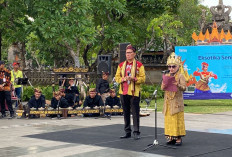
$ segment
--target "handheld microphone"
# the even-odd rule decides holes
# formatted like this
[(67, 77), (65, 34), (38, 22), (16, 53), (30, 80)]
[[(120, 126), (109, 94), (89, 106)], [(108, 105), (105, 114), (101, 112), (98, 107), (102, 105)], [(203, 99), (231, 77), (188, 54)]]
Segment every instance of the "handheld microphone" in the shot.
[(170, 70), (165, 70), (161, 72), (165, 74), (170, 72)]
[[(127, 71), (128, 76), (130, 77), (131, 75), (129, 71)], [(128, 79), (127, 83), (130, 84), (130, 81)]]

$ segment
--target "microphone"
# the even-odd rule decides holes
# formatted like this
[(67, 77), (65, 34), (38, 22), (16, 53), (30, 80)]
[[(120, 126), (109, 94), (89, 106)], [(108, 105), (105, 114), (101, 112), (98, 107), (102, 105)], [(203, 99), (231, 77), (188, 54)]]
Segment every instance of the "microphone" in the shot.
[[(130, 72), (128, 70), (127, 72), (128, 76), (131, 76)], [(130, 84), (130, 81), (128, 79), (127, 83)]]
[(153, 93), (153, 96), (156, 96), (157, 92), (157, 91), (156, 89)]
[(165, 74), (170, 72), (170, 70), (165, 70), (161, 72)]

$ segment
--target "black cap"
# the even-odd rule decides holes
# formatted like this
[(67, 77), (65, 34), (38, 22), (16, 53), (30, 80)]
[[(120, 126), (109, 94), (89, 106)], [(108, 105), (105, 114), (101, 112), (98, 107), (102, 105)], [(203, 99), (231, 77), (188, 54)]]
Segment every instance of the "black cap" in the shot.
[(5, 64), (5, 62), (1, 60), (0, 61), (0, 65)]

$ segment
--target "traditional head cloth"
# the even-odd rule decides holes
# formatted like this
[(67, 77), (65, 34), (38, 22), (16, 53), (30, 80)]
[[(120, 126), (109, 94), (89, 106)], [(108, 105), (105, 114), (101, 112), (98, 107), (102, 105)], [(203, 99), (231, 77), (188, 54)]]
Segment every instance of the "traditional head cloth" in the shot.
[(201, 66), (202, 64), (202, 69), (203, 71), (204, 67), (208, 67), (208, 63), (204, 62), (202, 62)]
[(110, 89), (109, 93), (110, 92), (111, 93), (115, 92), (115, 89)]
[(202, 66), (205, 65), (203, 66), (208, 66), (208, 63), (204, 62), (202, 62)]
[(36, 88), (35, 87), (34, 92), (41, 93), (42, 93), (42, 90), (38, 88)]
[(54, 97), (57, 96), (61, 95), (60, 94), (60, 93), (61, 92), (58, 91), (54, 92)]
[(67, 78), (70, 80), (74, 80), (76, 78), (72, 77)]
[(181, 57), (180, 56), (176, 56), (175, 53), (176, 52), (172, 52), (168, 58), (167, 61), (167, 65), (173, 64), (178, 65), (182, 64), (181, 63)]
[(63, 89), (59, 89), (59, 92), (65, 92), (65, 89), (61, 88)]
[(13, 66), (18, 65), (20, 65), (20, 63), (16, 62), (15, 63), (14, 61)]
[(90, 87), (89, 92), (96, 92), (96, 89), (95, 88), (91, 88)]
[(129, 49), (133, 50), (133, 52), (136, 52), (136, 48), (134, 47), (130, 44), (126, 47), (126, 50)]
[(109, 74), (108, 70), (107, 72), (102, 71), (102, 75), (109, 75)]

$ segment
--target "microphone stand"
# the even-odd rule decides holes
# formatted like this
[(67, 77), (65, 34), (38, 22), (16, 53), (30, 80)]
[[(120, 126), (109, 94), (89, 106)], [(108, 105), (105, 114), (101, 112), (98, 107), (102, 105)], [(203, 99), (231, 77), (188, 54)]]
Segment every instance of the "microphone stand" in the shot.
[[(150, 144), (142, 151), (145, 151), (154, 146), (160, 146), (169, 148), (174, 149), (176, 149), (176, 147), (173, 147), (165, 145), (159, 144), (157, 137), (157, 95), (158, 87), (161, 85), (162, 81), (162, 77), (161, 80), (159, 84), (157, 86), (155, 90), (152, 95), (151, 100), (152, 100), (154, 96), (155, 100), (155, 138), (152, 144)], [(151, 101), (146, 104), (150, 105), (149, 104)]]
[[(103, 101), (104, 106), (103, 107), (103, 111), (102, 109), (103, 114), (102, 118), (106, 118), (110, 120), (111, 120), (111, 116), (107, 116), (105, 113), (107, 112), (105, 112), (106, 108), (105, 103)], [(105, 90), (105, 91), (109, 90), (109, 88)]]
[(61, 120), (60, 114), (59, 113), (60, 101), (61, 100), (59, 100), (57, 105), (58, 109), (57, 119)]

